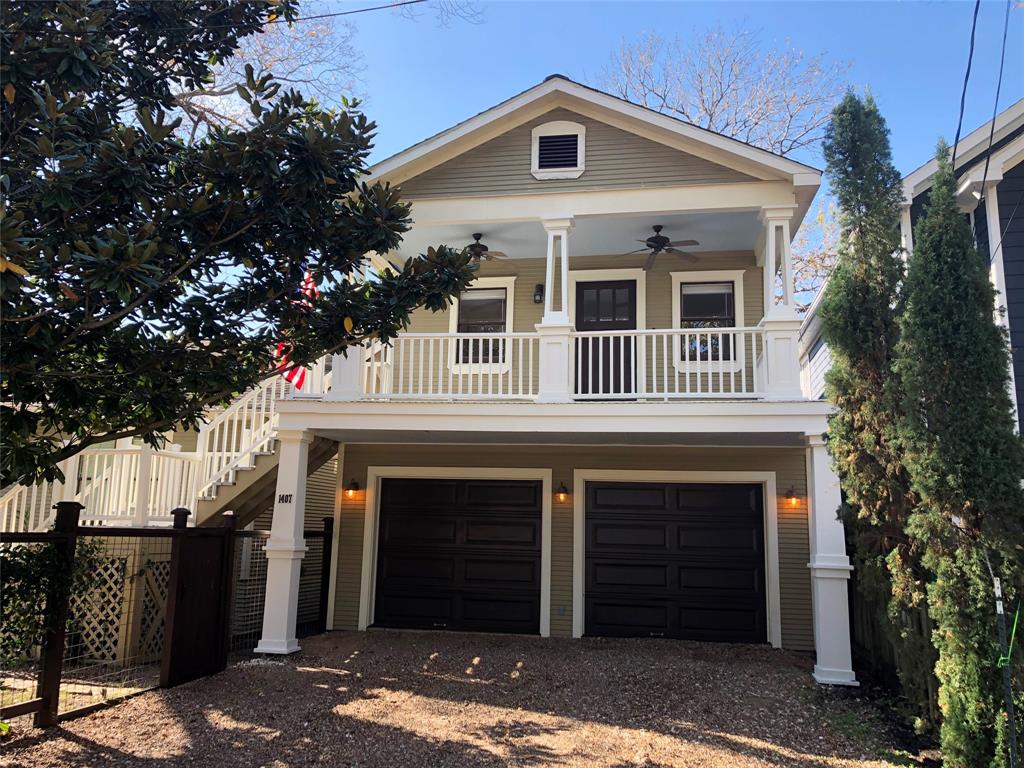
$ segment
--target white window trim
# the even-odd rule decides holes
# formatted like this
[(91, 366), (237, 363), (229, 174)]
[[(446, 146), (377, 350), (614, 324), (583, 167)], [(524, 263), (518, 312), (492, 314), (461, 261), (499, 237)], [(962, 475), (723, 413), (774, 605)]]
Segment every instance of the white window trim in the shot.
[(513, 480), (538, 480), (542, 481), (541, 556), (541, 570), (539, 636), (550, 637), (551, 573), (552, 480), (552, 470), (548, 468), (416, 467), (369, 466), (367, 472), (358, 630), (365, 630), (374, 623), (375, 582), (379, 522), (380, 480), (384, 478), (435, 478)]
[[(715, 271), (697, 271), (671, 272), (672, 308), (672, 329), (681, 331), (681, 286), (686, 283), (719, 283), (732, 282), (734, 290), (735, 328), (745, 328), (743, 282), (744, 270), (717, 270)], [(736, 339), (736, 347), (739, 353), (735, 355), (733, 361), (689, 361), (689, 372), (701, 372), (709, 370), (740, 371), (745, 363), (746, 355), (743, 346), (744, 335), (738, 335)], [(686, 365), (682, 359), (681, 337), (676, 334), (673, 338), (673, 362), (677, 372), (686, 372)]]
[(683, 471), (588, 469), (575, 469), (573, 475), (573, 637), (578, 638), (583, 636), (585, 587), (584, 571), (585, 551), (585, 510), (587, 481), (606, 481), (676, 483), (758, 483), (763, 489), (767, 639), (774, 648), (782, 648), (780, 579), (779, 574), (777, 481), (775, 471)]
[[(579, 123), (568, 121), (552, 121), (532, 128), (531, 139), (531, 172), (534, 177), (541, 180), (560, 179), (573, 179), (578, 178), (585, 172), (585, 149), (586, 127)], [(575, 134), (578, 138), (577, 145), (577, 162), (575, 168), (542, 169), (539, 166), (539, 140), (540, 136), (565, 135)]]
[[(505, 277), (477, 277), (465, 290), (496, 288), (503, 288), (506, 292), (506, 334), (513, 333), (513, 311), (515, 295), (515, 276)], [(448, 353), (448, 367), (453, 374), (465, 375), (474, 374), (501, 374), (509, 372), (510, 364), (507, 359), (502, 363), (456, 363), (456, 343), (450, 343)], [(472, 337), (477, 334), (458, 334), (459, 298), (455, 296), (449, 314), (449, 333), (455, 338)], [(486, 338), (491, 334), (478, 334)]]

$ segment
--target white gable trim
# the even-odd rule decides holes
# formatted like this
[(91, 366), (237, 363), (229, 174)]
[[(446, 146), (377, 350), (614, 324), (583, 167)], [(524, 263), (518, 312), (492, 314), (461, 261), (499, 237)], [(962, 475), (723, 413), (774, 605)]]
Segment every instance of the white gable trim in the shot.
[(741, 142), (678, 120), (556, 76), (496, 106), (376, 164), (370, 170), (370, 181), (386, 177), (397, 182), (419, 174), (554, 108), (561, 106), (657, 141), (762, 179), (785, 179), (801, 186), (818, 186), (821, 172), (811, 167)]
[[(938, 169), (938, 162), (933, 158), (903, 178), (905, 200), (909, 203), (915, 196), (931, 187), (931, 179)], [(984, 151), (988, 144), (992, 121), (990, 119), (969, 134), (961, 139), (956, 148), (956, 154), (958, 158), (968, 157)], [(1024, 120), (1024, 99), (1021, 99), (996, 116), (994, 141), (998, 142), (1004, 136), (1016, 129)]]

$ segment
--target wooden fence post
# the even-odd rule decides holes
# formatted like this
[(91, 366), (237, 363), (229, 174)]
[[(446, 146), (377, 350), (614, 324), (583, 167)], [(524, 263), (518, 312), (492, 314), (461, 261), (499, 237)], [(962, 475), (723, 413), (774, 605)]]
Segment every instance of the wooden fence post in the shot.
[(232, 610), (235, 582), (234, 576), (237, 517), (233, 511), (225, 511), (223, 515), (224, 540), (223, 547), (222, 597), (221, 616), (223, 630), (221, 633), (222, 645), (220, 649), (220, 667), (225, 669), (230, 649), (232, 626)]
[(34, 721), (35, 727), (44, 727), (56, 724), (59, 710), (60, 688), (72, 583), (72, 574), (77, 544), (77, 531), (81, 509), (85, 507), (76, 501), (61, 501), (55, 505), (56, 509), (54, 531), (64, 537), (54, 544), (58, 552), (58, 562), (61, 569), (48, 587), (44, 617), (44, 646), (41, 669), (37, 687), (37, 697), (43, 700), (42, 707), (35, 714)]
[(329, 610), (328, 600), (330, 585), (330, 578), (333, 543), (333, 533), (334, 521), (332, 517), (325, 517), (322, 520), (323, 532), (320, 583), (318, 628), (321, 633), (326, 631), (328, 610)]
[(174, 532), (171, 545), (171, 555), (166, 608), (165, 612), (163, 644), (159, 685), (163, 687), (170, 687), (172, 652), (177, 605), (182, 575), (182, 556), (187, 519), (190, 514), (189, 509), (177, 508), (171, 511)]

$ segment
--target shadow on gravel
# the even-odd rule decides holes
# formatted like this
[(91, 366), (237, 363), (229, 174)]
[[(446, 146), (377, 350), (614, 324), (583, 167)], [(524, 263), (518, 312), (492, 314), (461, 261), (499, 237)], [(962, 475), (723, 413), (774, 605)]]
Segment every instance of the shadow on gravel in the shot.
[(0, 765), (49, 766), (273, 766), (524, 766), (559, 764), (617, 767), (786, 765), (795, 768), (821, 768), (824, 758), (838, 758), (836, 765), (872, 765), (873, 745), (852, 742), (829, 725), (832, 707), (847, 715), (859, 705), (841, 692), (821, 696), (810, 681), (808, 662), (801, 657), (763, 647), (627, 640), (547, 640), (517, 637), (394, 632), (338, 633), (306, 639), (303, 653), (280, 662), (240, 664), (216, 676), (186, 686), (145, 695), (98, 714), (16, 740), (0, 753)]

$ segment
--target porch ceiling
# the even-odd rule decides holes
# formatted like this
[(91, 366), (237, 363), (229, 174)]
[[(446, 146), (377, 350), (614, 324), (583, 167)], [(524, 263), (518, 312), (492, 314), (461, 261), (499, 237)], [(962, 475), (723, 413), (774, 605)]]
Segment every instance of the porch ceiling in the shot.
[[(622, 254), (641, 247), (640, 242), (653, 234), (651, 227), (656, 224), (664, 225), (663, 234), (674, 240), (694, 239), (701, 244), (684, 249), (695, 252), (736, 251), (753, 250), (763, 227), (755, 210), (721, 212), (680, 213), (667, 215), (658, 213), (610, 216), (577, 216), (569, 242), (570, 264), (573, 256), (593, 256)], [(544, 258), (546, 253), (546, 234), (539, 220), (512, 222), (479, 222), (466, 224), (415, 225), (405, 236), (398, 254), (401, 259), (425, 252), (428, 246), (444, 244), (457, 247), (470, 243), (474, 232), (483, 233), (483, 240), (491, 249), (504, 252), (511, 258)]]

